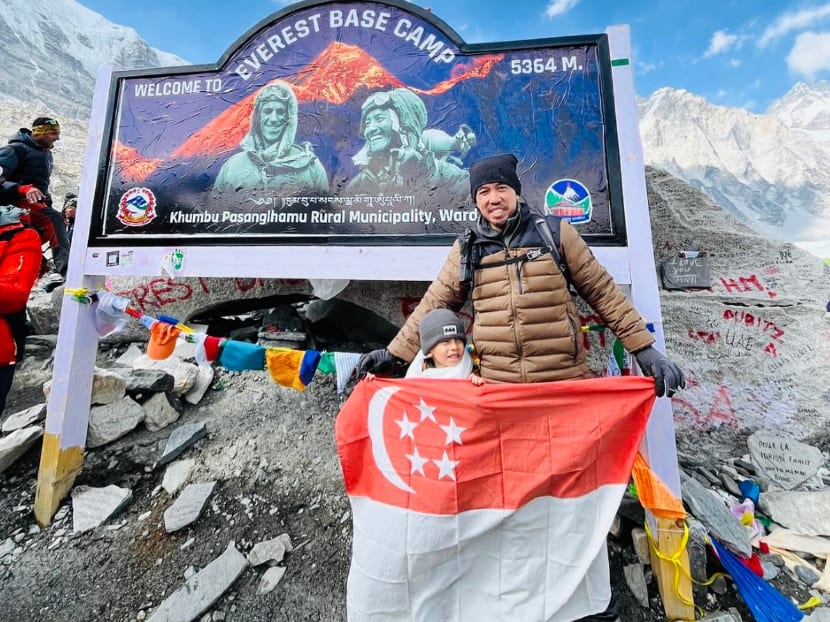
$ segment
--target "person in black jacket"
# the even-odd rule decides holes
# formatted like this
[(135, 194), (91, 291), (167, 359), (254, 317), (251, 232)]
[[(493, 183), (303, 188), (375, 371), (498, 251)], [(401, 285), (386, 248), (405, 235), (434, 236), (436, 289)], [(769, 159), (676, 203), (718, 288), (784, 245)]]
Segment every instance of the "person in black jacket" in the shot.
[(53, 225), (57, 236), (58, 245), (53, 250), (53, 260), (57, 271), (64, 277), (68, 266), (69, 242), (61, 213), (52, 208), (52, 199), (49, 193), (49, 186), (53, 163), (52, 149), (60, 137), (61, 129), (58, 120), (48, 117), (38, 117), (33, 121), (31, 129), (22, 128), (9, 140), (8, 144), (0, 148), (0, 182), (7, 181), (34, 187), (25, 194), (30, 203), (44, 202), (48, 208), (42, 211)]

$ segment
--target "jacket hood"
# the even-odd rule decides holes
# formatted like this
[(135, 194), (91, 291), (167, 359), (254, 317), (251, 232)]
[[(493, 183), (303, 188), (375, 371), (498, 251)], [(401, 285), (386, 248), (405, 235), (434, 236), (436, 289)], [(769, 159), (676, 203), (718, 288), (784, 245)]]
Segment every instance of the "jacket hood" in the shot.
[[(427, 124), (428, 118), (426, 107), (421, 98), (407, 88), (398, 88), (390, 91), (381, 91), (373, 93), (364, 101), (361, 108), (360, 135), (364, 134), (366, 116), (373, 110), (381, 108), (391, 110), (393, 114), (393, 128), (399, 139), (401, 145), (406, 148), (416, 149), (420, 147), (421, 141), (421, 135)], [(365, 144), (353, 158), (354, 163), (358, 165), (366, 165), (369, 160), (368, 148)]]
[(32, 138), (31, 131), (26, 128), (22, 128), (10, 138), (8, 142), (9, 144), (16, 143), (22, 143), (32, 148), (42, 150), (42, 147)]
[[(247, 135), (240, 144), (243, 150), (255, 154), (262, 161), (269, 164), (280, 164), (283, 159), (290, 158), (296, 134), (298, 121), (298, 103), (292, 88), (288, 83), (276, 79), (262, 88), (256, 97), (249, 130)], [(263, 136), (261, 124), (262, 118), (262, 109), (266, 102), (277, 101), (284, 103), (287, 108), (287, 118), (279, 138), (274, 144), (268, 144)]]

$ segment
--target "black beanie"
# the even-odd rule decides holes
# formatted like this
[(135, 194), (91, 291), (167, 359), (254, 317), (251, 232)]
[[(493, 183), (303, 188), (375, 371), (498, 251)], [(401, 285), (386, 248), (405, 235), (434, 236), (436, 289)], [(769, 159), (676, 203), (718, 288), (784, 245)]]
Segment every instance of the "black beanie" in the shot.
[(441, 341), (447, 339), (458, 339), (466, 344), (466, 337), (463, 324), (458, 316), (453, 312), (447, 309), (435, 309), (422, 316), (419, 325), (419, 334), (422, 354), (426, 355)]
[(500, 154), (478, 160), (472, 163), (469, 170), (471, 193), (474, 202), (477, 190), (482, 184), (497, 182), (506, 184), (515, 190), (517, 194), (521, 195), (521, 183), (517, 174), (518, 159), (512, 154)]

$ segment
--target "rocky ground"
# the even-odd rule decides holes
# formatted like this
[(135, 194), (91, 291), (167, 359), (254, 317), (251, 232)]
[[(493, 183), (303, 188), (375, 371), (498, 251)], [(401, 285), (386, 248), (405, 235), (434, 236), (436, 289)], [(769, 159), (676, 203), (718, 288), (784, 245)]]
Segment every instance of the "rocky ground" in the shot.
[[(188, 407), (175, 425), (152, 433), (141, 426), (115, 442), (87, 452), (84, 469), (75, 484), (102, 487), (112, 484), (132, 490), (133, 498), (124, 509), (99, 528), (80, 534), (73, 533), (70, 499), (64, 501), (53, 523), (42, 531), (34, 524), (32, 510), (39, 455), (37, 444), (3, 474), (0, 480), (0, 544), (11, 539), (15, 548), (0, 562), (0, 620), (119, 620), (148, 619), (156, 607), (184, 583), (186, 576), (210, 563), (232, 543), (244, 554), (255, 544), (287, 533), (294, 548), (280, 564), (286, 572), (273, 592), (257, 594), (265, 567), (248, 568), (201, 620), (344, 620), (345, 584), (349, 564), (351, 523), (333, 440), (334, 419), (346, 396), (337, 395), (332, 377), (319, 376), (304, 393), (275, 385), (263, 372), (219, 372), (213, 384), (199, 405)], [(209, 433), (181, 456), (196, 461), (190, 482), (218, 482), (206, 509), (193, 525), (168, 535), (162, 515), (173, 499), (160, 485), (165, 469), (156, 465), (173, 426), (205, 421)], [(648, 586), (648, 608), (637, 601), (624, 577), (623, 567), (638, 563), (630, 534), (636, 523), (623, 512), (618, 536), (609, 536), (613, 579), (623, 621), (665, 620), (654, 580)], [(8, 412), (14, 413), (42, 398), (24, 385), (48, 374), (48, 361), (32, 357), (21, 371), (21, 383), (12, 394)], [(708, 612), (731, 610), (745, 620), (752, 619), (731, 584), (698, 603)], [(777, 583), (799, 603), (809, 598), (808, 588), (781, 571)], [(108, 365), (120, 351), (102, 351), (100, 366)]]
[[(286, 534), (293, 548), (278, 565), (286, 570), (279, 584), (269, 593), (259, 594), (267, 565), (247, 568), (200, 620), (344, 621), (345, 583), (349, 565), (351, 521), (333, 440), (334, 419), (347, 395), (338, 396), (331, 376), (318, 376), (305, 393), (280, 387), (262, 372), (230, 372), (219, 369), (211, 387), (198, 405), (186, 405), (180, 420), (153, 433), (141, 425), (116, 441), (87, 452), (84, 468), (75, 484), (97, 487), (116, 485), (133, 491), (127, 506), (101, 526), (80, 534), (73, 533), (71, 499), (64, 500), (53, 523), (42, 531), (35, 525), (32, 512), (39, 455), (38, 443), (0, 476), (0, 620), (121, 621), (150, 619), (156, 607), (185, 583), (186, 577), (210, 564), (232, 543), (244, 554), (256, 544)], [(202, 516), (190, 526), (170, 534), (165, 530), (163, 514), (173, 499), (161, 486), (165, 467), (156, 465), (173, 428), (203, 421), (209, 433), (180, 455), (195, 462), (189, 482), (218, 482)], [(622, 619), (629, 622), (665, 620), (655, 581), (649, 581), (645, 608), (636, 598), (622, 568), (639, 563), (630, 534), (637, 525), (636, 504), (628, 500), (620, 514), (620, 529), (609, 538), (614, 590), (618, 597)], [(49, 375), (48, 350), (29, 359), (21, 369), (6, 413), (14, 413), (43, 399), (37, 388)], [(718, 585), (698, 603), (707, 613), (730, 610), (745, 620), (752, 619), (731, 583)], [(786, 571), (780, 571), (773, 583), (798, 603), (810, 597), (808, 587)], [(98, 366), (110, 368), (125, 346), (101, 350)], [(694, 439), (680, 439), (679, 447), (693, 449)], [(709, 573), (718, 568), (710, 559)]]

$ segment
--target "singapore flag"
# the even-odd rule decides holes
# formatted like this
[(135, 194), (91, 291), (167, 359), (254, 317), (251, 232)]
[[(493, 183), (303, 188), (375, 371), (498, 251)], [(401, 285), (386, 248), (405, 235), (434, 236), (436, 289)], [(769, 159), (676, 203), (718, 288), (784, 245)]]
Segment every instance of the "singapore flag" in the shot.
[(338, 450), (353, 515), (353, 552), (347, 587), (347, 608), (349, 621), (430, 622), (569, 621), (604, 610), (610, 598), (606, 537), (629, 478), (655, 397), (654, 380), (638, 376), (519, 385), (489, 384), (478, 388), (465, 380), (375, 380), (358, 384), (335, 421)]

